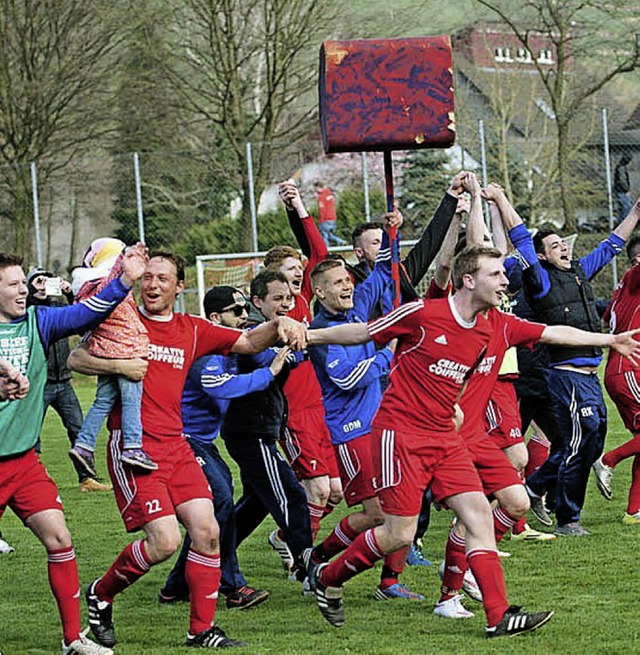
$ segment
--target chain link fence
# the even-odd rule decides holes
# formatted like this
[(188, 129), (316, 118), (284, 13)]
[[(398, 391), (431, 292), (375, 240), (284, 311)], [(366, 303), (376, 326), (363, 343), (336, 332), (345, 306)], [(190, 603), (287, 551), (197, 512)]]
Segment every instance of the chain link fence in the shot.
[[(290, 177), (297, 181), (310, 213), (317, 215), (314, 182), (332, 187), (337, 198), (338, 221), (337, 234), (348, 241), (355, 225), (365, 220), (375, 220), (385, 207), (382, 155), (377, 153), (324, 155), (318, 140), (311, 140), (294, 149), (275, 156), (268, 174), (259, 176), (256, 158), (262, 144), (248, 144), (244, 153), (221, 149), (209, 152), (146, 152), (30, 162), (24, 166), (0, 168), (0, 247), (24, 254), (27, 267), (35, 263), (64, 276), (79, 262), (89, 242), (98, 236), (115, 235), (130, 243), (141, 238), (153, 249), (168, 248), (184, 256), (190, 265), (187, 286), (195, 291), (187, 299), (188, 310), (197, 312), (196, 257), (204, 255), (229, 255), (215, 264), (229, 275), (235, 266), (254, 273), (262, 253), (277, 243), (294, 242), (274, 183)], [(465, 105), (458, 117), (458, 145), (447, 151), (394, 152), (397, 193), (406, 216), (404, 238), (417, 238), (446, 187), (447, 180), (460, 168), (474, 169), (484, 182), (495, 181), (503, 185), (526, 222), (533, 227), (549, 222), (561, 229), (563, 222), (559, 198), (554, 134), (550, 129), (538, 134), (515, 129), (503, 130)], [(594, 109), (570, 149), (570, 175), (579, 235), (576, 246), (577, 254), (606, 234), (619, 218), (618, 203), (621, 193), (614, 188), (616, 169), (625, 155), (632, 157), (638, 148), (637, 131), (623, 129), (602, 110)], [(626, 166), (632, 190), (640, 184), (640, 168), (633, 158)], [(615, 272), (601, 277), (600, 293), (606, 294), (616, 279)]]

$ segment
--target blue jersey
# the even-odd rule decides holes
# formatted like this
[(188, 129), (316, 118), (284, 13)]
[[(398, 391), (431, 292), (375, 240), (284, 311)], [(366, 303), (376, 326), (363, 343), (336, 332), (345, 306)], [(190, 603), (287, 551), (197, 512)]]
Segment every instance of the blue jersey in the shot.
[[(326, 420), (333, 444), (340, 444), (369, 433), (371, 428), (371, 423), (380, 403), (382, 395), (380, 377), (388, 373), (393, 355), (389, 347), (377, 351), (372, 341), (362, 345), (344, 346), (332, 344), (310, 348), (310, 356), (322, 389)], [(367, 279), (355, 288), (353, 297), (354, 307), (346, 312), (332, 314), (322, 306), (311, 324), (311, 328), (321, 328), (348, 323), (367, 322), (374, 307), (387, 294), (391, 293), (390, 256), (388, 237), (385, 232), (381, 249), (374, 270)]]
[(217, 436), (231, 399), (266, 389), (274, 378), (268, 366), (258, 368), (250, 373), (238, 374), (237, 356), (208, 355), (199, 358), (189, 370), (185, 384), (181, 404), (184, 435), (205, 444), (211, 443)]

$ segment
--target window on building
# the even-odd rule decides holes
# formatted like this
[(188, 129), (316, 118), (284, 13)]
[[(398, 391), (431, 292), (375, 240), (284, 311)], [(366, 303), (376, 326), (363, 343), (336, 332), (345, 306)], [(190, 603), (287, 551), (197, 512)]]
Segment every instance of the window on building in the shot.
[(511, 58), (510, 49), (507, 47), (497, 47), (494, 51), (494, 58), (496, 62), (511, 62), (514, 60)]
[(517, 56), (516, 58), (518, 62), (524, 63), (528, 63), (532, 62), (532, 56), (530, 51), (527, 48), (521, 47), (517, 49)]
[(554, 63), (552, 51), (549, 49), (543, 49), (539, 51), (538, 62), (542, 64), (552, 64)]

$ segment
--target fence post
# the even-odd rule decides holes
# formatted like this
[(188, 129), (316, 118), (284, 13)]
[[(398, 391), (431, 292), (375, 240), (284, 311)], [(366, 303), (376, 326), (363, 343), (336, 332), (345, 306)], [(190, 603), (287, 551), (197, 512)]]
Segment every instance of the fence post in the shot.
[(134, 171), (135, 179), (136, 201), (138, 222), (139, 240), (143, 243), (145, 243), (145, 236), (144, 223), (143, 206), (141, 186), (141, 175), (139, 157), (138, 153), (134, 151), (133, 156)]
[[(611, 168), (609, 144), (607, 109), (603, 107), (602, 112), (603, 146), (604, 150), (606, 173), (606, 179), (608, 203), (609, 221), (609, 228), (612, 232), (614, 228), (613, 199), (611, 173)], [(611, 262), (613, 283), (613, 289), (617, 286), (618, 281), (617, 264), (617, 258), (614, 257)]]
[[(480, 144), (481, 158), (482, 182), (482, 186), (486, 187), (488, 183), (487, 174), (487, 168), (486, 149), (485, 138), (484, 123), (482, 119), (478, 120), (478, 136)], [(484, 203), (485, 224), (490, 225), (490, 216), (487, 203)]]
[(196, 258), (196, 274), (197, 280), (198, 302), (199, 314), (202, 318), (206, 318), (204, 311), (204, 294), (205, 296), (204, 287), (204, 268), (203, 263), (199, 255)]
[(252, 236), (252, 247), (254, 252), (258, 252), (258, 239), (257, 216), (254, 185), (252, 155), (252, 143), (247, 141), (246, 148), (247, 169), (248, 175), (249, 199), (251, 216)]
[(35, 235), (36, 257), (37, 266), (42, 268), (43, 264), (42, 250), (41, 243), (40, 219), (38, 193), (37, 170), (35, 161), (32, 161), (30, 165), (31, 175), (34, 221)]
[(367, 157), (367, 153), (363, 151), (361, 154), (362, 174), (364, 196), (365, 222), (371, 222), (370, 202), (369, 191), (369, 181), (368, 174)]

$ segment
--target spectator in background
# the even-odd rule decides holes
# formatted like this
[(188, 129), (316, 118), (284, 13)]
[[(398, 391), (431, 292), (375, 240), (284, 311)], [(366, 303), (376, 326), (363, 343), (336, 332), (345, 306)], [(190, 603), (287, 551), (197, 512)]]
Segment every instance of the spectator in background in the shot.
[(335, 197), (331, 189), (327, 187), (323, 187), (320, 182), (316, 182), (314, 186), (317, 195), (319, 230), (327, 246), (336, 245), (346, 245), (346, 242), (335, 234), (337, 218)]
[[(67, 366), (67, 361), (70, 351), (68, 337), (51, 343), (47, 356), (47, 380), (44, 390), (44, 412), (51, 405), (60, 418), (73, 448), (83, 424), (83, 416), (79, 401), (71, 383), (71, 373)], [(57, 280), (53, 273), (38, 267), (30, 270), (27, 276), (27, 285), (28, 289), (27, 306), (36, 305), (51, 307), (60, 307), (72, 304), (74, 299), (70, 283), (60, 278), (59, 283), (47, 286), (47, 280)], [(72, 458), (82, 492), (111, 491), (111, 486), (98, 482), (95, 473), (91, 474)], [(52, 295), (52, 291), (57, 292), (59, 287), (60, 295)]]
[(614, 174), (613, 191), (616, 199), (617, 219), (617, 223), (621, 222), (628, 214), (631, 209), (631, 200), (629, 194), (631, 188), (628, 167), (632, 160), (632, 155), (625, 154), (621, 158), (614, 170)]

